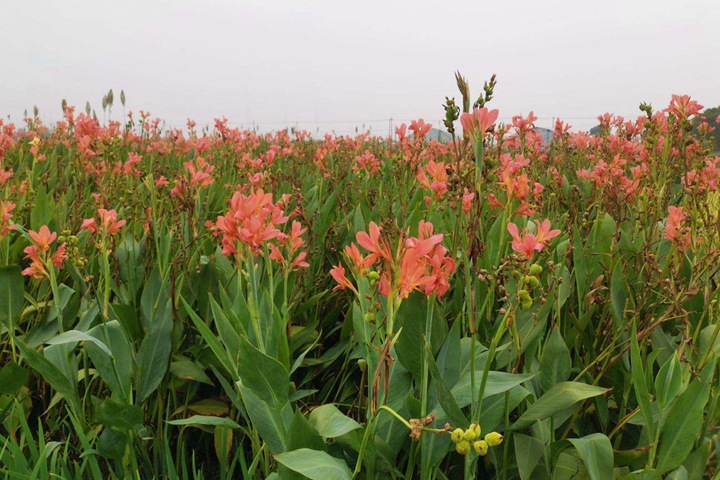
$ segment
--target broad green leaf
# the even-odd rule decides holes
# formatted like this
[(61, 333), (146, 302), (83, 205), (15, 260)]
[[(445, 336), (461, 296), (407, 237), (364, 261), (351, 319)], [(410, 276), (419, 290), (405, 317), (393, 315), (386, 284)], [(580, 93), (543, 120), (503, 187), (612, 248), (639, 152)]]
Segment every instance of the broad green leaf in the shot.
[(182, 358), (172, 362), (169, 369), (171, 374), (181, 379), (194, 381), (211, 385), (213, 384), (211, 380), (200, 367), (191, 360), (187, 358)]
[(4, 266), (0, 268), (0, 324), (7, 326), (9, 332), (14, 334), (14, 328), (20, 318), (25, 301), (24, 296), (24, 280), (19, 266)]
[[(514, 374), (503, 372), (489, 371), (483, 398), (487, 398), (507, 391), (533, 378), (536, 374)], [(471, 387), (471, 379), (470, 372), (466, 371), (461, 376), (457, 383), (452, 389), (452, 394), (460, 408), (463, 408), (470, 404), (472, 396)], [(475, 373), (475, 388), (479, 391), (484, 370), (477, 370)]]
[(100, 375), (114, 393), (127, 401), (131, 399), (133, 358), (132, 348), (120, 323), (116, 319), (99, 325), (86, 332), (92, 337), (106, 341), (112, 353), (112, 357), (94, 343), (87, 343), (86, 348), (93, 363)]
[(612, 273), (610, 291), (614, 316), (616, 321), (616, 325), (622, 325), (624, 317), (624, 312), (627, 299), (627, 295), (624, 278), (623, 277), (623, 262), (619, 259), (614, 266)]
[(180, 426), (212, 426), (236, 429), (241, 428), (236, 422), (229, 418), (212, 416), (198, 415), (193, 416), (185, 419), (173, 420), (167, 421), (168, 424)]
[(668, 407), (682, 389), (682, 368), (678, 360), (677, 355), (672, 355), (661, 368), (655, 379), (655, 393), (658, 404), (663, 408)]
[(457, 427), (467, 428), (469, 422), (461, 410), (449, 387), (445, 382), (439, 369), (432, 355), (429, 344), (426, 341), (425, 355), (426, 353), (434, 391), (439, 403), (442, 407), (452, 424)]
[(614, 463), (612, 446), (610, 440), (604, 434), (594, 433), (581, 438), (568, 439), (574, 445), (583, 461), (591, 480), (612, 480)]
[(550, 417), (559, 411), (570, 407), (577, 402), (605, 393), (608, 390), (599, 387), (576, 382), (562, 382), (554, 386), (527, 409), (520, 417), (510, 428), (512, 430), (519, 430), (530, 426), (536, 422)]
[(633, 330), (630, 334), (631, 340), (631, 372), (633, 381), (633, 385), (638, 403), (646, 426), (649, 438), (654, 438), (655, 427), (650, 400), (643, 363), (641, 357), (636, 333), (635, 332), (635, 324), (633, 321)]
[(168, 299), (161, 316), (156, 317), (150, 326), (150, 330), (142, 341), (137, 356), (137, 363), (138, 367), (136, 391), (139, 402), (143, 402), (158, 388), (168, 369), (170, 355), (172, 348), (172, 325), (171, 301)]
[(263, 353), (250, 343), (248, 339), (244, 336), (240, 338), (238, 361), (238, 372), (244, 386), (252, 390), (255, 395), (277, 408), (281, 408), (288, 401), (289, 389), (289, 373), (282, 364), (273, 358)]
[(702, 426), (705, 407), (708, 401), (713, 377), (715, 364), (710, 362), (705, 368), (698, 378), (691, 382), (687, 389), (680, 395), (671, 408), (661, 434), (661, 441), (658, 456), (658, 463), (657, 467), (662, 473), (666, 473), (681, 465), (693, 448), (695, 440)]
[(143, 423), (144, 418), (142, 408), (136, 405), (128, 405), (112, 399), (107, 399), (101, 403), (97, 409), (96, 414), (97, 421), (109, 427), (123, 431), (130, 431), (134, 430), (135, 426)]
[(543, 356), (540, 365), (540, 371), (538, 379), (541, 388), (543, 392), (547, 391), (556, 384), (567, 380), (571, 373), (572, 361), (569, 350), (558, 328), (553, 328), (545, 347), (543, 351)]
[(45, 357), (21, 341), (16, 339), (16, 343), (28, 365), (38, 372), (68, 403), (75, 413), (79, 415), (82, 411), (80, 404), (77, 388), (77, 382), (73, 383), (65, 376), (61, 370)]
[(303, 475), (312, 480), (352, 480), (352, 472), (344, 461), (331, 456), (327, 453), (320, 451), (307, 449), (303, 448), (275, 456), (275, 459), (281, 464), (290, 469)]
[(89, 342), (93, 343), (104, 353), (109, 356), (112, 356), (110, 349), (100, 340), (86, 333), (75, 330), (71, 330), (62, 333), (44, 342), (50, 345), (75, 344), (82, 342)]
[(309, 417), (309, 421), (323, 438), (333, 438), (338, 437), (361, 427), (359, 423), (343, 414), (334, 404), (327, 404), (316, 408), (311, 411)]
[(289, 403), (287, 403), (280, 408), (275, 407), (256, 396), (251, 389), (245, 387), (238, 382), (238, 388), (248, 413), (253, 425), (257, 430), (261, 437), (266, 443), (271, 453), (278, 454), (288, 450), (288, 431), (292, 421), (293, 413)]
[(541, 441), (533, 437), (517, 433), (512, 436), (514, 442), (516, 463), (521, 480), (528, 480), (532, 478), (532, 474), (539, 461), (543, 454), (544, 446)]
[(14, 395), (20, 388), (26, 384), (29, 378), (29, 372), (25, 369), (21, 367), (14, 361), (10, 361), (0, 369), (0, 395), (8, 394), (9, 395)]

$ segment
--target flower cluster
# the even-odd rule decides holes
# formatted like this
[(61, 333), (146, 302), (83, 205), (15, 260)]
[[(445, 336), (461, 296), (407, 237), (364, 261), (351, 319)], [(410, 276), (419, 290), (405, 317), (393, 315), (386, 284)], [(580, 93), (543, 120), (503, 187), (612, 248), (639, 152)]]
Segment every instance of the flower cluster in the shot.
[[(369, 226), (369, 232), (359, 232), (356, 237), (357, 243), (369, 252), (365, 257), (354, 243), (345, 248), (345, 253), (356, 274), (360, 276), (372, 276), (371, 280), (377, 280), (379, 292), (387, 297), (394, 293), (400, 298), (407, 298), (412, 291), (417, 290), (429, 296), (435, 293), (441, 298), (449, 289), (449, 278), (455, 268), (455, 262), (447, 253), (447, 249), (441, 245), (444, 235), (435, 233), (432, 223), (421, 221), (418, 227), (418, 237), (399, 238), (396, 252), (392, 252), (386, 239), (381, 237), (381, 228), (372, 221)], [(339, 285), (335, 289), (349, 288), (356, 291), (353, 285), (347, 278), (342, 264), (333, 267), (330, 273)], [(371, 272), (367, 270), (377, 264), (379, 272)]]
[(289, 219), (284, 213), (282, 202), (272, 204), (272, 194), (259, 189), (247, 195), (237, 191), (230, 201), (230, 208), (224, 216), (219, 216), (214, 224), (210, 223), (211, 228), (216, 229), (216, 235), (222, 235), (221, 244), (225, 255), (230, 256), (239, 254), (238, 248), (242, 245), (248, 246), (253, 255), (258, 255), (261, 251), (261, 247), (268, 241), (279, 237), (281, 233), (279, 226), (286, 223)]
[(126, 223), (126, 220), (117, 220), (118, 213), (114, 209), (108, 210), (99, 207), (98, 212), (100, 222), (98, 223), (95, 218), (84, 219), (80, 229), (86, 229), (92, 233), (99, 233), (103, 235), (116, 235)]
[(529, 228), (525, 228), (522, 235), (519, 232), (517, 225), (511, 222), (507, 224), (507, 228), (512, 237), (512, 249), (516, 252), (521, 254), (528, 259), (532, 259), (535, 251), (541, 251), (547, 245), (548, 241), (560, 234), (560, 230), (551, 230), (549, 218), (540, 223), (535, 221), (536, 231), (534, 234), (529, 232)]
[(57, 237), (57, 233), (51, 232), (47, 226), (42, 225), (37, 233), (31, 230), (27, 232), (31, 238), (33, 245), (28, 246), (23, 251), (27, 254), (25, 258), (31, 261), (30, 266), (22, 271), (22, 274), (26, 276), (32, 276), (33, 278), (40, 279), (48, 275), (47, 269), (51, 263), (55, 267), (61, 268), (66, 257), (66, 243), (62, 243), (52, 255), (50, 247)]

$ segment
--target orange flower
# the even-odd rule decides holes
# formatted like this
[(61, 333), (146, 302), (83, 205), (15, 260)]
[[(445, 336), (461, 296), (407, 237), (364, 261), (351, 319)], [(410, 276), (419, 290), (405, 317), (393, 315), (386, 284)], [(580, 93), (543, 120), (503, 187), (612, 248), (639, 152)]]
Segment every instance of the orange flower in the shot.
[(50, 232), (49, 228), (45, 225), (42, 225), (37, 233), (31, 230), (28, 233), (34, 243), (40, 251), (44, 252), (48, 251), (51, 243), (54, 242), (58, 235), (54, 232)]
[(358, 232), (356, 236), (357, 242), (364, 248), (369, 251), (374, 255), (382, 258), (392, 263), (393, 258), (390, 252), (390, 249), (385, 240), (380, 238), (381, 228), (374, 222), (370, 222), (369, 229), (369, 235), (365, 232)]
[(460, 118), (461, 124), (464, 130), (470, 133), (471, 136), (476, 137), (484, 135), (496, 121), (499, 115), (499, 111), (497, 109), (489, 110), (485, 107), (474, 109), (472, 113), (463, 113)]

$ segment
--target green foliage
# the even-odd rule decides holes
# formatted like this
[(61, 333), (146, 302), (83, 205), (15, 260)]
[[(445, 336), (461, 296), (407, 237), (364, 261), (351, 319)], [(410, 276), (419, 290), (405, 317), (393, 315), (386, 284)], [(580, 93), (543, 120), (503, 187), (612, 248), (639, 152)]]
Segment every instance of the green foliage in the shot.
[[(370, 136), (313, 138), (299, 131), (262, 134), (235, 129), (220, 119), (212, 130), (164, 131), (151, 117), (103, 126), (84, 114), (45, 132), (38, 119), (30, 119), (24, 133), (0, 130), (0, 478), (27, 478), (414, 479), (700, 479), (717, 477), (720, 349), (718, 193), (714, 184), (720, 167), (710, 153), (714, 139), (690, 128), (697, 116), (675, 109), (633, 124), (605, 115), (591, 137), (558, 128), (552, 142), (542, 143), (526, 118), (441, 145), (423, 139), (421, 121), (394, 141)], [(446, 124), (468, 120), (448, 98)], [(464, 111), (470, 111), (470, 85), (458, 74)], [(475, 106), (484, 106), (493, 98), (493, 79)], [(475, 120), (495, 114), (478, 110)], [(712, 126), (714, 109), (703, 112)]]

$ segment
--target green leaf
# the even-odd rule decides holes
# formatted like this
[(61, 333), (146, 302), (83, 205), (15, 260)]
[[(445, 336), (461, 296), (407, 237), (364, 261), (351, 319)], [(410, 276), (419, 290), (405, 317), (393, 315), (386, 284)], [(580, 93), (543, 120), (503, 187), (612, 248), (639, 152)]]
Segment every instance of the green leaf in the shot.
[(544, 393), (556, 384), (567, 380), (571, 372), (572, 361), (570, 353), (558, 328), (556, 326), (552, 331), (543, 351), (543, 356), (540, 365), (540, 371), (538, 379), (541, 388)]
[(612, 272), (611, 283), (610, 287), (611, 299), (616, 325), (622, 325), (627, 298), (627, 294), (623, 276), (623, 263), (618, 259)]
[(93, 343), (104, 353), (109, 356), (112, 356), (110, 349), (101, 341), (94, 337), (86, 333), (75, 330), (71, 330), (62, 333), (44, 342), (50, 345), (72, 344), (76, 344), (80, 342), (89, 342)]
[(271, 453), (278, 454), (288, 450), (288, 431), (293, 418), (293, 413), (289, 403), (287, 403), (281, 408), (277, 408), (262, 400), (250, 389), (245, 387), (240, 383), (238, 383), (238, 388), (248, 413), (253, 425), (267, 445)]
[(9, 395), (14, 395), (20, 388), (26, 384), (29, 378), (29, 372), (20, 366), (15, 361), (10, 361), (0, 369), (0, 395), (8, 394)]
[(97, 410), (96, 415), (97, 421), (108, 427), (123, 431), (130, 431), (134, 430), (135, 426), (143, 423), (144, 416), (142, 408), (136, 405), (128, 405), (112, 399), (107, 399), (101, 403)]
[(517, 433), (512, 436), (514, 442), (516, 463), (521, 480), (528, 480), (532, 478), (532, 474), (540, 459), (544, 450), (544, 445), (539, 439), (522, 434)]
[(326, 404), (312, 410), (309, 416), (309, 421), (323, 438), (333, 438), (341, 436), (351, 431), (362, 428), (360, 424), (345, 415), (333, 404)]
[[(422, 376), (422, 355), (424, 343), (425, 325), (427, 316), (428, 302), (423, 294), (416, 292), (402, 302), (397, 315), (397, 327), (403, 330), (398, 338), (395, 348), (398, 358), (405, 368), (409, 371), (418, 379)], [(432, 328), (431, 341), (434, 354), (438, 352), (444, 342), (448, 330), (447, 323), (440, 315), (439, 308), (435, 308), (432, 320)]]
[(286, 467), (307, 477), (312, 480), (352, 480), (352, 473), (345, 462), (321, 451), (306, 449), (304, 448), (274, 456), (278, 462)]
[(433, 381), (433, 387), (439, 403), (454, 426), (466, 428), (469, 424), (467, 419), (461, 410), (449, 387), (445, 382), (441, 373), (432, 355), (429, 344), (426, 343), (425, 352)]
[(682, 369), (676, 354), (673, 354), (665, 363), (661, 368), (655, 379), (655, 391), (657, 402), (663, 409), (669, 406), (680, 392), (682, 388)]
[(520, 417), (510, 428), (512, 430), (519, 430), (530, 426), (536, 422), (550, 417), (559, 411), (570, 407), (577, 402), (605, 393), (608, 390), (599, 387), (577, 382), (562, 382), (554, 386), (527, 409)]
[(581, 438), (568, 439), (574, 445), (583, 461), (591, 480), (612, 480), (614, 462), (612, 445), (608, 437), (603, 434), (598, 433), (594, 433)]
[(252, 390), (255, 395), (277, 408), (281, 408), (288, 401), (289, 389), (289, 374), (283, 365), (275, 359), (263, 353), (253, 345), (244, 336), (240, 338), (238, 361), (238, 372), (244, 386)]
[(680, 466), (692, 449), (696, 438), (702, 426), (705, 406), (709, 397), (715, 364), (710, 362), (701, 373), (678, 398), (670, 410), (662, 432), (657, 467), (663, 474)]
[(0, 323), (7, 326), (9, 332), (14, 333), (15, 326), (20, 318), (24, 304), (24, 280), (19, 266), (4, 266), (0, 268)]
[(26, 362), (35, 370), (65, 399), (76, 414), (82, 413), (77, 388), (77, 382), (73, 383), (64, 375), (62, 371), (46, 358), (42, 355), (21, 341), (16, 339), (16, 343), (22, 354)]
[(89, 336), (107, 341), (111, 352), (111, 356), (94, 343), (86, 343), (86, 349), (95, 367), (100, 375), (114, 393), (127, 401), (131, 400), (133, 357), (132, 348), (120, 324), (116, 319), (99, 325), (86, 332)]
[[(484, 393), (483, 399), (505, 392), (533, 378), (536, 374), (514, 374), (503, 372), (489, 371), (486, 386)], [(472, 396), (471, 387), (471, 376), (469, 371), (465, 371), (461, 376), (459, 380), (452, 389), (452, 394), (460, 408), (463, 408), (470, 404)], [(479, 391), (484, 370), (476, 370), (475, 375), (475, 388)]]
[(633, 321), (633, 329), (630, 334), (631, 340), (631, 373), (636, 396), (647, 430), (649, 438), (655, 438), (655, 426), (653, 418), (648, 389), (642, 360), (640, 354), (636, 331), (635, 323)]
[(230, 418), (213, 416), (195, 415), (185, 419), (167, 421), (168, 424), (180, 426), (216, 426), (234, 429), (239, 429), (241, 426), (231, 419)]
[(143, 402), (158, 388), (167, 371), (172, 345), (172, 321), (171, 302), (169, 298), (162, 315), (154, 320), (150, 326), (150, 331), (143, 339), (137, 354), (138, 376), (136, 388), (138, 401)]
[(174, 361), (170, 364), (170, 369), (171, 374), (181, 379), (194, 381), (210, 385), (214, 385), (211, 380), (200, 367), (191, 360), (183, 357), (181, 359)]
[(30, 218), (30, 228), (35, 231), (39, 230), (40, 226), (47, 225), (52, 221), (52, 213), (50, 210), (50, 198), (46, 189), (42, 186), (37, 188), (32, 210)]

